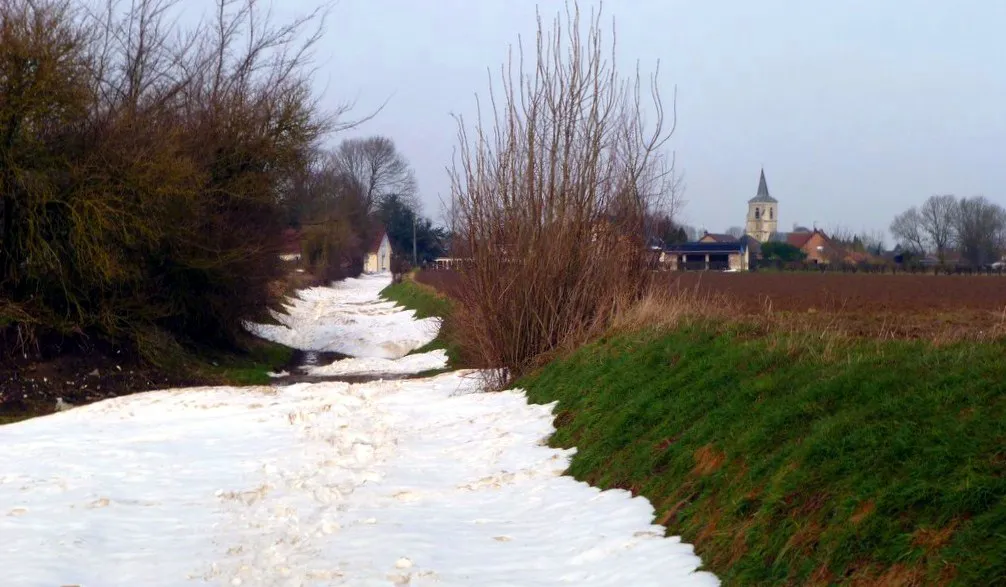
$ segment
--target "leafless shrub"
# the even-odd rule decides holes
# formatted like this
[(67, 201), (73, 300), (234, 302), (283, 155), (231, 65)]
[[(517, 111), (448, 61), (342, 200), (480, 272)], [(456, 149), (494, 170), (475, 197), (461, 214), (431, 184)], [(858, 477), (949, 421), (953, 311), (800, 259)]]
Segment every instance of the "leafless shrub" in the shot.
[[(547, 29), (540, 16), (533, 63), (525, 65), (523, 44), (501, 70), (501, 87), (490, 89), (489, 112), (480, 111), (473, 127), (458, 119), (459, 156), (452, 174), (452, 255), (473, 259), (463, 273), (455, 316), (468, 351), (489, 365), (503, 368), (510, 377), (524, 373), (544, 353), (576, 343), (606, 328), (613, 317), (638, 300), (647, 276), (642, 238), (646, 214), (666, 193), (669, 167), (658, 152), (670, 134), (654, 74), (647, 94), (639, 74), (623, 78), (615, 66), (613, 37), (609, 48), (602, 30), (599, 10), (584, 22), (575, 3)], [(643, 120), (648, 100), (652, 123)]]

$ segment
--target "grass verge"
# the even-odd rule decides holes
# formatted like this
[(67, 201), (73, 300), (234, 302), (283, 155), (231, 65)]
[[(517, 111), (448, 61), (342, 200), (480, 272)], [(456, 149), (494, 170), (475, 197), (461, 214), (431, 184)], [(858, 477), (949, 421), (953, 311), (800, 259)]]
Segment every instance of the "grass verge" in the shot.
[(249, 336), (246, 340), (242, 341), (242, 352), (210, 355), (209, 361), (197, 368), (205, 377), (225, 385), (267, 385), (272, 383), (268, 373), (278, 371), (290, 363), (294, 350), (281, 344)]
[(569, 473), (600, 488), (623, 488), (651, 499), (660, 522), (693, 543), (708, 567), (730, 585), (871, 583), (881, 585), (998, 584), (1006, 581), (1006, 375), (1003, 343), (958, 343), (940, 346), (918, 341), (845, 340), (794, 333), (771, 333), (704, 319), (670, 331), (626, 330), (587, 346), (517, 382), (536, 403), (559, 402), (552, 446), (578, 447)]
[[(415, 280), (415, 271), (405, 275), (401, 281), (388, 286), (380, 294), (383, 298), (415, 311), (416, 318), (421, 319), (435, 317), (444, 320), (449, 316), (452, 305), (452, 301), (432, 287), (422, 284)], [(449, 334), (449, 329), (442, 326), (436, 338), (432, 341), (409, 354), (416, 354), (442, 349), (446, 351), (448, 358), (448, 364), (446, 368), (423, 373), (424, 377), (460, 368), (463, 362), (460, 357), (459, 347)]]

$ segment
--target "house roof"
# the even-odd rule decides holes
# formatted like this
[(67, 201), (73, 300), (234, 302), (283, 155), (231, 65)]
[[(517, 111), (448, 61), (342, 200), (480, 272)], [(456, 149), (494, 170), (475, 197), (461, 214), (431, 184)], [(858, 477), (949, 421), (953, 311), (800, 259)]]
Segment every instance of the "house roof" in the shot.
[(761, 254), (761, 242), (752, 236), (746, 233), (742, 240), (745, 244), (747, 248), (752, 254), (759, 255)]
[(738, 241), (725, 243), (719, 242), (694, 242), (684, 243), (670, 246), (665, 250), (669, 253), (688, 253), (697, 254), (702, 253), (719, 254), (735, 252), (739, 253), (744, 251), (745, 247), (745, 243)]
[(845, 260), (846, 262), (857, 263), (868, 263), (876, 261), (876, 257), (866, 252), (858, 251), (846, 251)]
[(375, 234), (375, 236), (372, 240), (367, 250), (368, 253), (376, 254), (379, 250), (381, 243), (386, 235), (386, 231), (382, 226)]
[(778, 203), (776, 199), (771, 196), (768, 189), (764, 169), (762, 168), (757, 192), (756, 196), (748, 201), (751, 203)]
[(703, 239), (708, 237), (714, 239), (715, 242), (737, 242), (739, 239), (729, 234), (719, 233), (705, 233), (702, 237)]
[(786, 242), (794, 247), (802, 249), (816, 232), (798, 232), (788, 233), (786, 236)]

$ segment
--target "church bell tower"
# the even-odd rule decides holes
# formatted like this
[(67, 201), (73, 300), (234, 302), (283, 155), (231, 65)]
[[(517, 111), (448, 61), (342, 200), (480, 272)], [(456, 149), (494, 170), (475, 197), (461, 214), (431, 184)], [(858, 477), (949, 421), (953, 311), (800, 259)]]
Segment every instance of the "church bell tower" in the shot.
[(756, 196), (748, 201), (749, 206), (746, 223), (746, 233), (760, 242), (767, 242), (772, 234), (777, 232), (778, 222), (778, 201), (770, 195), (765, 176), (764, 169), (762, 168)]

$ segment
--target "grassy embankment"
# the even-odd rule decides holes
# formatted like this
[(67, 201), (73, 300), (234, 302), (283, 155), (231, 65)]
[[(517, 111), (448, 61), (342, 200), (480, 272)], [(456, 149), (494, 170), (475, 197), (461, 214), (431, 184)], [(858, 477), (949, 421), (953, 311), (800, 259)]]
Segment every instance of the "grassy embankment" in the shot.
[(198, 369), (210, 379), (215, 379), (226, 385), (268, 385), (272, 379), (268, 376), (268, 372), (275, 372), (290, 363), (294, 350), (281, 344), (254, 338), (246, 342), (241, 352), (222, 355), (212, 362), (202, 364)]
[(553, 446), (577, 446), (570, 474), (603, 488), (620, 487), (648, 497), (655, 506), (659, 522), (696, 545), (708, 567), (730, 584), (827, 584), (853, 582), (889, 585), (950, 584), (997, 584), (1006, 581), (1006, 405), (1006, 345), (966, 343), (938, 347), (919, 341), (840, 340), (798, 334), (768, 333), (733, 324), (696, 323), (673, 331), (621, 333), (598, 341), (518, 382), (535, 402), (559, 401)]
[[(731, 585), (778, 584), (873, 584), (877, 585), (998, 584), (1006, 577), (1006, 423), (1006, 344), (963, 342), (939, 346), (924, 341), (849, 339), (818, 333), (785, 332), (721, 320), (689, 320), (676, 328), (624, 329), (584, 347), (517, 382), (536, 403), (559, 402), (553, 446), (578, 447), (569, 474), (602, 488), (620, 487), (649, 498), (657, 511), (657, 521), (696, 546), (707, 567)], [(413, 307), (431, 303), (429, 312), (449, 311), (449, 304), (407, 282), (387, 293)]]
[[(390, 285), (381, 291), (381, 296), (406, 308), (414, 310), (416, 318), (421, 319), (432, 317), (443, 318), (449, 315), (452, 303), (450, 299), (434, 289), (415, 280), (415, 271), (404, 276), (401, 282)], [(464, 362), (459, 354), (457, 345), (453, 342), (447, 329), (442, 327), (436, 339), (409, 354), (416, 354), (441, 349), (446, 351), (448, 358), (448, 367), (443, 369), (420, 374), (425, 376), (463, 367)]]

